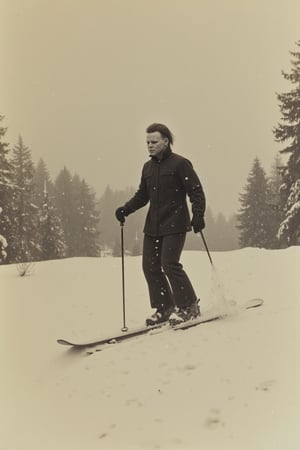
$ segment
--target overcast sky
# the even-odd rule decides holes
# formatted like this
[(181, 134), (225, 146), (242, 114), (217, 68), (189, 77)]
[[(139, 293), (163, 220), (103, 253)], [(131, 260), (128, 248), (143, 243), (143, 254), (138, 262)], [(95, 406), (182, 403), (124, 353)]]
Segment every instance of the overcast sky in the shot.
[(114, 190), (138, 186), (142, 165), (148, 158), (145, 142), (145, 128), (152, 122), (165, 122), (175, 134), (174, 151), (190, 159), (199, 175), (207, 195), (208, 204), (215, 213), (222, 212), (227, 216), (237, 210), (239, 194), (243, 189), (254, 158), (258, 156), (268, 173), (280, 146), (274, 142), (272, 130), (280, 118), (276, 92), (290, 91), (291, 86), (281, 75), (281, 70), (290, 71), (290, 51), (296, 49), (295, 42), (300, 39), (300, 0), (294, 0), (8, 0), (0, 0), (0, 46), (1, 54), (0, 113), (6, 116), (2, 125), (9, 127), (5, 139), (13, 145), (21, 134), (26, 145), (30, 147), (35, 163), (41, 157), (45, 160), (53, 180), (64, 165), (86, 179), (100, 196), (108, 183)]

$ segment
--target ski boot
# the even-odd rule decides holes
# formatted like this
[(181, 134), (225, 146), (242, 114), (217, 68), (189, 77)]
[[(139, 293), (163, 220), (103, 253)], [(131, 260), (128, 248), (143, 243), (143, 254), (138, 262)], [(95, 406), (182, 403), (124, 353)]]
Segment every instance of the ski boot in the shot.
[(150, 326), (165, 322), (167, 322), (169, 319), (174, 310), (174, 306), (173, 305), (166, 307), (163, 305), (159, 306), (154, 313), (146, 319), (146, 326)]
[(169, 322), (171, 326), (179, 325), (180, 324), (189, 320), (192, 320), (200, 316), (200, 309), (199, 305), (200, 299), (196, 301), (196, 302), (189, 306), (178, 308), (177, 306), (174, 311), (169, 318)]

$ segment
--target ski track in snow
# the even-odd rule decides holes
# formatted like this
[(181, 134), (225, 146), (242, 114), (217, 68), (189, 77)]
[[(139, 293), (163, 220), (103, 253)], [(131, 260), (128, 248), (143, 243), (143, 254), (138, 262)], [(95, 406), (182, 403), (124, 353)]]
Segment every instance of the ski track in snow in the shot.
[[(250, 248), (231, 252), (213, 253), (216, 269), (214, 273), (204, 252), (184, 252), (182, 261), (200, 297), (202, 312), (215, 308), (232, 312), (229, 317), (184, 331), (154, 333), (120, 344), (112, 345), (103, 351), (76, 351), (56, 344), (59, 337), (75, 340), (99, 338), (119, 332), (122, 325), (121, 263), (119, 258), (82, 258), (36, 263), (33, 275), (19, 278), (15, 266), (0, 266), (0, 275), (4, 294), (1, 299), (1, 335), (0, 450), (114, 450), (118, 449), (245, 450), (299, 450), (298, 426), (299, 408), (299, 334), (296, 319), (299, 314), (299, 273), (300, 247), (285, 250), (271, 251)], [(149, 312), (148, 293), (142, 273), (140, 256), (125, 258), (127, 323), (130, 328), (140, 326)], [(256, 297), (264, 298), (264, 305), (260, 308), (239, 312), (232, 306)]]

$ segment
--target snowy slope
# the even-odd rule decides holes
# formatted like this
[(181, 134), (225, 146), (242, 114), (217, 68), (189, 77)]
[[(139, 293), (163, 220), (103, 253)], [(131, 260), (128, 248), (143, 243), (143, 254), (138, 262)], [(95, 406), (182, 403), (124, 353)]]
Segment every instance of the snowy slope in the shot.
[[(220, 294), (239, 303), (254, 297), (263, 297), (264, 307), (247, 311), (185, 331), (169, 332), (140, 338), (88, 356), (58, 345), (55, 340), (60, 337), (81, 340), (119, 332), (122, 325), (121, 263), (119, 258), (83, 258), (37, 263), (32, 276), (19, 278), (15, 266), (0, 266), (1, 287), (1, 317), (0, 450), (9, 450), (179, 449), (228, 450), (299, 450), (299, 337), (298, 326), (300, 291), (299, 273), (300, 247), (277, 251), (251, 249), (211, 254), (224, 288), (217, 288), (207, 256), (204, 252), (184, 252), (182, 261), (200, 297), (203, 311), (218, 303)], [(127, 320), (129, 327), (139, 326), (149, 312), (148, 295), (141, 269), (141, 257), (130, 257), (125, 260), (126, 280)]]

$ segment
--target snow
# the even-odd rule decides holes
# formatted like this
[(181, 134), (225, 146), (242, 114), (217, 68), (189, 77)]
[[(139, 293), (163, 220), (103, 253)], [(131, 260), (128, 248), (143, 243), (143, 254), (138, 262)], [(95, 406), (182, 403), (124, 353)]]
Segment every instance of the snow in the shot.
[[(216, 305), (220, 298), (240, 304), (251, 298), (260, 297), (265, 300), (262, 307), (233, 314), (229, 317), (184, 331), (168, 331), (110, 346), (103, 351), (88, 355), (85, 351), (75, 352), (57, 344), (57, 338), (82, 340), (119, 333), (122, 323), (121, 258), (77, 258), (36, 263), (31, 276), (19, 277), (16, 266), (0, 266), (2, 290), (0, 334), (1, 367), (0, 400), (0, 450), (100, 450), (132, 449), (195, 450), (299, 450), (299, 335), (298, 328), (300, 283), (299, 276), (300, 246), (282, 250), (244, 249), (231, 252), (211, 253), (217, 271), (213, 271), (205, 252), (184, 252), (182, 261), (201, 300), (202, 313)], [(129, 328), (140, 326), (150, 311), (147, 290), (141, 268), (141, 257), (125, 257), (127, 321)]]
[(5, 238), (5, 237), (0, 234), (0, 247), (3, 247), (4, 249), (7, 248), (7, 242)]
[[(5, 261), (7, 254), (5, 250), (7, 247), (8, 246), (6, 238), (0, 234), (0, 262)], [(1, 214), (1, 210), (0, 212)]]

